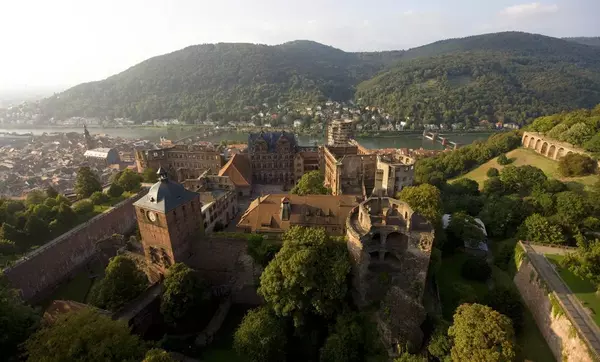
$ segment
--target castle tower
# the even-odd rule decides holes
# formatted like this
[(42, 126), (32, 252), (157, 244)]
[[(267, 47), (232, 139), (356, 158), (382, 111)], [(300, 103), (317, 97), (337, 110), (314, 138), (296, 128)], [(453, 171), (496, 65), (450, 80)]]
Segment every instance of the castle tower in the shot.
[(147, 194), (134, 203), (138, 225), (142, 239), (142, 243), (147, 261), (165, 269), (174, 263), (186, 261), (191, 255), (194, 243), (199, 242), (199, 237), (203, 232), (203, 220), (201, 210), (200, 194), (185, 189), (183, 185), (169, 180), (167, 172), (162, 167), (158, 169), (159, 181), (151, 187)]

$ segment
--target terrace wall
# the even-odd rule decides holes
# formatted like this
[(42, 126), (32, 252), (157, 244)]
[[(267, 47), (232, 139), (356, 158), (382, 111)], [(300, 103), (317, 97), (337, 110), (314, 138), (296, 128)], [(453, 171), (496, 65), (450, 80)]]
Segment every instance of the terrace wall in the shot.
[(125, 234), (133, 230), (137, 224), (133, 204), (148, 191), (144, 189), (134, 196), (118, 204), (113, 208), (81, 224), (28, 254), (3, 271), (4, 276), (13, 288), (20, 290), (24, 299), (31, 301), (37, 300), (41, 295), (46, 294), (92, 258), (97, 252), (96, 243), (114, 234)]

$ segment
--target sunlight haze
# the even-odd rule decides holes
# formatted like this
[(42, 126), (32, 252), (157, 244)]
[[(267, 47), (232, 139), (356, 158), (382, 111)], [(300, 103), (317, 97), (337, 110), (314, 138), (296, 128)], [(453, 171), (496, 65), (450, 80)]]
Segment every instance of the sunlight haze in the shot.
[(150, 57), (173, 51), (193, 44), (223, 42), (245, 42), (275, 44), (298, 39), (310, 39), (348, 51), (363, 51), (404, 49), (446, 38), (508, 30), (525, 31), (559, 37), (600, 35), (600, 24), (597, 20), (600, 4), (597, 0), (560, 0), (535, 2), (459, 0), (450, 2), (441, 0), (403, 1), (394, 0), (356, 1), (309, 0), (293, 2), (269, 0), (244, 1), (238, 0), (205, 1), (123, 0), (88, 1), (64, 0), (44, 1), (22, 0), (5, 0), (0, 3), (0, 34), (3, 54), (0, 58), (0, 89), (23, 89), (52, 86), (64, 88), (80, 83), (106, 78)]

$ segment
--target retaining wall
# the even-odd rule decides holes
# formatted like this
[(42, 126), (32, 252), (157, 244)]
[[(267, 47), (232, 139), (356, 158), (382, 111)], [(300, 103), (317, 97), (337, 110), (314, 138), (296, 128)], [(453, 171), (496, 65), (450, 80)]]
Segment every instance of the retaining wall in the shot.
[(527, 256), (524, 256), (518, 271), (514, 277), (514, 281), (521, 295), (527, 306), (532, 313), (539, 329), (555, 357), (557, 361), (590, 362), (594, 361), (587, 345), (578, 333), (576, 328), (566, 315), (558, 299), (529, 260)]
[(113, 208), (72, 229), (23, 257), (10, 267), (5, 269), (3, 273), (10, 285), (16, 289), (20, 290), (24, 299), (29, 300), (35, 300), (37, 296), (46, 292), (62, 282), (81, 266), (90, 260), (97, 251), (95, 243), (114, 234), (125, 234), (134, 229), (137, 223), (133, 203), (146, 193), (145, 189), (136, 195), (118, 204)]

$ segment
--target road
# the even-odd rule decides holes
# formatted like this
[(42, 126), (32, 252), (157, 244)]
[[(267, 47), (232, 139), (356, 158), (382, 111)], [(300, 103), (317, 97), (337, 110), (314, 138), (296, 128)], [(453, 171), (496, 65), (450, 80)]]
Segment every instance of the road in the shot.
[(590, 346), (594, 349), (596, 355), (600, 357), (600, 329), (577, 298), (563, 281), (549, 261), (544, 257), (544, 253), (563, 254), (569, 250), (539, 246), (535, 246), (524, 243), (523, 244), (531, 261), (537, 270), (555, 293), (562, 304), (565, 308), (569, 318), (575, 323), (578, 330), (588, 342)]

